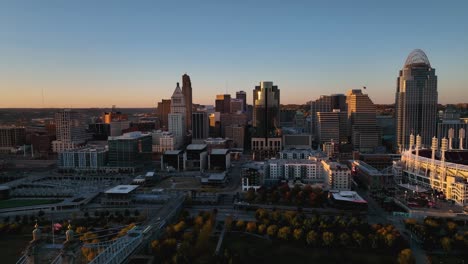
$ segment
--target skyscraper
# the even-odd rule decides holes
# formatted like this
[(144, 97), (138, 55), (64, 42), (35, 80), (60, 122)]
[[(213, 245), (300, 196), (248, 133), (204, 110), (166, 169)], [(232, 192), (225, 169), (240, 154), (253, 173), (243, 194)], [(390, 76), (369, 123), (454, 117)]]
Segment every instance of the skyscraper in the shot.
[(346, 97), (346, 101), (348, 108), (348, 123), (349, 125), (348, 132), (351, 137), (351, 143), (353, 144), (353, 148), (362, 152), (372, 152), (376, 147), (380, 145), (380, 130), (377, 125), (376, 116), (376, 108), (374, 104), (367, 94), (363, 94), (360, 89), (348, 90)]
[(400, 70), (397, 85), (395, 103), (396, 133), (396, 145), (400, 151), (409, 147), (409, 134), (420, 135), (423, 141), (422, 144), (427, 147), (431, 145), (431, 140), (436, 134), (437, 108), (438, 95), (437, 88), (437, 77), (425, 53), (421, 49), (416, 49), (410, 53), (406, 60), (402, 70)]
[(192, 94), (192, 88), (191, 83), (190, 76), (186, 74), (185, 73), (182, 77), (182, 92), (184, 96), (186, 107), (186, 115), (185, 113), (186, 119), (186, 129), (188, 130), (192, 130), (192, 122), (191, 118), (193, 109)]
[(237, 92), (236, 93), (236, 99), (240, 99), (243, 100), (243, 111), (247, 111), (247, 95), (245, 91), (239, 91)]
[(186, 133), (186, 107), (184, 95), (181, 90), (178, 82), (175, 90), (171, 98), (171, 112), (168, 116), (168, 127), (169, 127), (168, 131), (172, 133), (176, 140), (176, 144), (178, 148), (183, 145)]
[(231, 95), (229, 94), (222, 94), (216, 96), (215, 106), (215, 110), (216, 112), (225, 113), (230, 113), (231, 111)]
[(262, 81), (258, 87), (257, 85), (253, 91), (253, 126), (255, 129), (255, 137), (261, 137), (265, 138), (277, 136), (277, 130), (280, 125), (280, 91), (277, 86), (273, 86), (273, 82)]
[(162, 99), (162, 101), (160, 102), (158, 102), (157, 110), (157, 114), (160, 120), (162, 129), (165, 130), (169, 129), (168, 128), (168, 114), (170, 113), (171, 109), (171, 100), (169, 99)]
[(209, 120), (208, 113), (206, 112), (193, 112), (192, 115), (192, 126), (193, 124), (192, 133), (192, 140), (204, 139), (208, 138), (209, 134)]
[(347, 112), (346, 98), (344, 94), (333, 94), (331, 95), (324, 95), (320, 96), (317, 100), (311, 102), (311, 126), (310, 131), (315, 140), (319, 140), (318, 130), (317, 126), (318, 126), (317, 112), (331, 112), (335, 109), (340, 110), (340, 112)]

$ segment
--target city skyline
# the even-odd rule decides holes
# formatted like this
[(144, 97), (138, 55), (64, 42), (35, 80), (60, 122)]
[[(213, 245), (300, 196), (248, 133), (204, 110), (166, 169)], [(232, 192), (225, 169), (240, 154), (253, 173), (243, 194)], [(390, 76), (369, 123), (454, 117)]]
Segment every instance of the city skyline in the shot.
[[(117, 5), (91, 2), (70, 3), (60, 2), (8, 1), (0, 3), (0, 54), (4, 60), (0, 65), (1, 108), (16, 107), (49, 107), (66, 108), (119, 106), (124, 107), (154, 107), (161, 99), (170, 98), (174, 85), (185, 72), (192, 77), (193, 103), (214, 105), (214, 95), (228, 93), (234, 95), (237, 90), (250, 91), (259, 81), (272, 81), (284, 90), (297, 92), (283, 94), (282, 103), (305, 103), (324, 94), (343, 93), (347, 90), (367, 87), (366, 91), (376, 104), (392, 103), (396, 84), (394, 77), (401, 68), (408, 53), (419, 47), (427, 53), (439, 74), (440, 104), (468, 102), (468, 95), (465, 91), (468, 78), (464, 72), (468, 65), (468, 35), (464, 34), (468, 19), (464, 14), (467, 4), (461, 1), (445, 3), (427, 1), (406, 3), (375, 3), (366, 1), (330, 4), (301, 2), (286, 5), (276, 2), (238, 3), (234, 4), (211, 2), (183, 4), (144, 2), (135, 5), (125, 1)], [(252, 105), (252, 98), (248, 95), (248, 103)]]

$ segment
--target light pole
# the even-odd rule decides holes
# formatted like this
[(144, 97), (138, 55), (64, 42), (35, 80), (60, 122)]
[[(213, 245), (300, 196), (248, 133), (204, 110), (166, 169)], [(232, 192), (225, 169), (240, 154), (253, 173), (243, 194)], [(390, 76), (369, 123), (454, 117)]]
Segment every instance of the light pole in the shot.
[(407, 202), (407, 191), (405, 189), (405, 205)]

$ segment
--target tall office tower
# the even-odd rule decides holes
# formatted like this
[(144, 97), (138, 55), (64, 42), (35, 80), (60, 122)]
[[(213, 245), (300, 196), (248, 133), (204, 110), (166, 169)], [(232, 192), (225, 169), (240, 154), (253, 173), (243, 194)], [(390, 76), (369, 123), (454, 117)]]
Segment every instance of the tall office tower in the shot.
[(215, 110), (216, 112), (225, 113), (230, 113), (231, 111), (231, 95), (229, 94), (223, 94), (221, 95), (217, 95), (216, 97), (215, 106)]
[(432, 137), (436, 136), (437, 106), (438, 97), (437, 86), (437, 77), (425, 53), (421, 49), (416, 49), (409, 54), (397, 80), (397, 85), (395, 103), (396, 131), (396, 146), (399, 148), (400, 152), (408, 148), (409, 142), (410, 134), (420, 135), (422, 139), (422, 144), (426, 147), (430, 147)]
[(157, 115), (159, 118), (161, 123), (161, 127), (163, 130), (167, 130), (168, 128), (168, 114), (170, 113), (171, 109), (171, 100), (169, 99), (162, 99), (162, 101), (160, 102), (158, 102), (157, 111)]
[(255, 137), (261, 137), (265, 138), (278, 136), (277, 130), (280, 125), (280, 91), (277, 86), (273, 86), (273, 82), (262, 81), (258, 87), (257, 85), (253, 91), (253, 126), (255, 129)]
[(192, 115), (192, 140), (194, 140), (205, 139), (209, 137), (209, 120), (208, 113), (206, 112), (193, 112)]
[(190, 76), (186, 74), (185, 73), (182, 77), (182, 92), (184, 96), (186, 107), (186, 129), (188, 130), (192, 130), (192, 121), (190, 117), (192, 116), (193, 107), (192, 96), (192, 88), (191, 83)]
[(317, 135), (318, 141), (321, 145), (325, 143), (331, 143), (332, 141), (336, 143), (347, 143), (347, 112), (342, 112), (338, 109), (336, 109), (331, 112), (320, 112), (316, 113), (317, 117)]
[(247, 111), (247, 95), (245, 91), (239, 91), (237, 92), (236, 93), (236, 99), (240, 99), (243, 100), (243, 111)]
[(372, 152), (376, 147), (380, 145), (380, 130), (377, 125), (376, 116), (376, 107), (367, 94), (363, 94), (360, 89), (348, 90), (346, 97), (346, 101), (348, 108), (348, 125), (349, 123), (348, 133), (351, 137), (351, 141), (353, 145), (353, 148), (362, 152)]
[(311, 108), (310, 112), (311, 116), (311, 123), (310, 121), (311, 126), (310, 131), (315, 140), (318, 140), (319, 137), (317, 129), (317, 112), (331, 112), (335, 109), (337, 109), (341, 112), (347, 112), (346, 99), (345, 95), (341, 94), (333, 94), (331, 95), (324, 95), (320, 96), (320, 98), (316, 100), (311, 102)]
[(56, 133), (56, 138), (58, 139), (52, 142), (52, 148), (54, 152), (58, 152), (70, 149), (76, 148), (77, 146), (85, 144), (85, 143), (88, 138), (86, 131), (88, 125), (86, 124), (84, 116), (80, 113), (69, 109), (65, 109), (65, 110), (55, 113)]
[(185, 99), (183, 94), (179, 86), (178, 82), (175, 90), (171, 98), (171, 112), (168, 116), (168, 131), (172, 133), (176, 139), (176, 143), (177, 147), (183, 146), (186, 133), (186, 120), (185, 122), (186, 114)]

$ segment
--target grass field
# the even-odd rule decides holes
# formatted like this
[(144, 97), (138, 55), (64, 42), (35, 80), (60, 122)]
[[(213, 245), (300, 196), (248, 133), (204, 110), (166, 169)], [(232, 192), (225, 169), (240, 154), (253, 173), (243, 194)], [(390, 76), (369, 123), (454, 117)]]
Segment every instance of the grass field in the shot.
[(11, 199), (9, 200), (4, 200), (0, 201), (0, 209), (14, 208), (17, 207), (32, 206), (36, 205), (51, 204), (60, 202), (63, 200), (49, 199), (33, 199), (23, 200), (15, 199)]
[(368, 250), (352, 249), (339, 249), (333, 248), (329, 249), (323, 248), (311, 248), (304, 245), (296, 245), (291, 242), (271, 241), (244, 234), (228, 234), (223, 243), (223, 248), (230, 251), (234, 259), (233, 263), (286, 263), (290, 264), (295, 263), (353, 263), (366, 264), (364, 263), (394, 264), (397, 257), (390, 254), (392, 253), (372, 252)]

